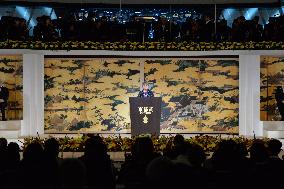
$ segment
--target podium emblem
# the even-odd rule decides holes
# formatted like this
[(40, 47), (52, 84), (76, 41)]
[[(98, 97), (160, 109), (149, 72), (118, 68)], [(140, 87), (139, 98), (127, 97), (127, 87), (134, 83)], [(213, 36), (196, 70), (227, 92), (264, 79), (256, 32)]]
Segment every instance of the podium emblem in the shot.
[(148, 123), (148, 117), (145, 115), (143, 119), (143, 123), (146, 124)]
[(153, 107), (138, 107), (139, 113), (140, 115), (144, 115), (143, 119), (143, 123), (146, 124), (149, 122), (149, 117), (148, 119), (147, 115), (151, 115), (153, 112)]

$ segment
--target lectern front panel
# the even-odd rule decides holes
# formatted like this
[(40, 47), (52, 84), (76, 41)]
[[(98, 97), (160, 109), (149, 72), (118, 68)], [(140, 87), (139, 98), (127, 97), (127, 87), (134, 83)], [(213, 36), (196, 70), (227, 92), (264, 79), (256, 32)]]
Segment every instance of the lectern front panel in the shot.
[(130, 97), (130, 107), (131, 129), (131, 135), (133, 136), (137, 136), (143, 134), (149, 134), (157, 136), (159, 136), (160, 132), (160, 128), (161, 108), (161, 97), (152, 97), (146, 98), (134, 97)]

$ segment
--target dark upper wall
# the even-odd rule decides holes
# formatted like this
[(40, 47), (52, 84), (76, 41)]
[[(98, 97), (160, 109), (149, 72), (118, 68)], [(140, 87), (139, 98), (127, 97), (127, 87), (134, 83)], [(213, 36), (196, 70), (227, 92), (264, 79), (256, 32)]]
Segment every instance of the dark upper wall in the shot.
[(69, 1), (63, 0), (52, 0), (54, 1), (46, 0), (5, 0), (3, 1), (10, 2), (38, 2), (46, 2), (71, 3), (79, 3), (83, 4), (89, 3), (96, 4), (124, 4), (144, 4), (142, 5), (149, 4), (252, 4), (273, 3), (277, 3), (280, 1), (278, 0), (237, 0), (239, 1), (233, 0), (201, 0), (203, 1), (197, 0), (147, 0), (84, 0), (83, 3), (82, 2), (81, 0), (67, 0)]

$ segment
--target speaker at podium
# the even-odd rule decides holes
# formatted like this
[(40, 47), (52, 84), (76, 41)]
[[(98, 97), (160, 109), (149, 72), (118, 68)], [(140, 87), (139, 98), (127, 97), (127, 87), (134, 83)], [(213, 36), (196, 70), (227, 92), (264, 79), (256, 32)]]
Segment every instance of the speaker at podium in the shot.
[(161, 106), (162, 98), (160, 97), (141, 98), (139, 97), (130, 97), (129, 100), (130, 104), (130, 108), (131, 130), (131, 135), (132, 137), (137, 136), (143, 134), (150, 134), (155, 136), (159, 136), (160, 134), (160, 126), (161, 110)]

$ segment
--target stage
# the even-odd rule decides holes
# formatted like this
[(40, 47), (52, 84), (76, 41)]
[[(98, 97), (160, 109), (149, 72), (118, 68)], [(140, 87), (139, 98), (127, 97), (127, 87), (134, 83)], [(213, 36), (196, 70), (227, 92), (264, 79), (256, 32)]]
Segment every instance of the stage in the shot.
[[(284, 51), (221, 51), (199, 52), (139, 52), (121, 51), (117, 52), (105, 51), (90, 51), (86, 50), (62, 51), (8, 50), (1, 50), (0, 54), (4, 57), (18, 55), (22, 56), (22, 82), (17, 89), (22, 89), (21, 95), (12, 95), (18, 98), (22, 96), (22, 102), (21, 121), (14, 121), (0, 122), (1, 136), (12, 139), (21, 139), (32, 136), (47, 137), (51, 136), (58, 137), (68, 136), (72, 137), (81, 136), (87, 133), (98, 133), (104, 136), (119, 135), (123, 137), (130, 137), (129, 106), (128, 102), (129, 97), (122, 91), (126, 91), (133, 96), (137, 95), (142, 78), (152, 81), (155, 87), (154, 91), (163, 97), (165, 105), (163, 112), (164, 117), (161, 123), (161, 135), (171, 136), (180, 133), (187, 137), (198, 135), (220, 135), (225, 137), (231, 134), (252, 138), (272, 137), (283, 138), (283, 131), (279, 122), (277, 128), (260, 119), (261, 104), (260, 100), (261, 94), (261, 56), (281, 56)], [(59, 78), (61, 72), (72, 79), (73, 70), (58, 72), (61, 68), (55, 65), (56, 61), (62, 63), (67, 67), (74, 66), (73, 61), (81, 67), (77, 69), (83, 78), (88, 76), (89, 80), (84, 80), (84, 91), (92, 91), (97, 86), (106, 95), (101, 97), (100, 104), (101, 110), (89, 105), (96, 104), (89, 99), (94, 99), (91, 93), (83, 93), (77, 96), (73, 86), (77, 83), (81, 86), (80, 80), (68, 81), (69, 87), (62, 88), (67, 81)], [(98, 73), (93, 71), (101, 63), (105, 70)], [(188, 74), (195, 73), (197, 67), (198, 75), (187, 79)], [(53, 82), (45, 80), (45, 75), (55, 78)], [(118, 115), (117, 124), (113, 124), (114, 115)], [(133, 89), (125, 85), (130, 80)], [(215, 102), (219, 102), (219, 108), (213, 107)], [(208, 85), (199, 86), (200, 82), (208, 83)], [(195, 89), (205, 94), (201, 97)], [(57, 60), (50, 55), (62, 57)], [(202, 61), (206, 63), (207, 69), (203, 66)], [(170, 74), (171, 80), (164, 77)], [(217, 75), (213, 80), (210, 74)], [(50, 95), (59, 94), (51, 99)], [(93, 80), (100, 76), (102, 80)], [(221, 124), (229, 126), (220, 128)], [(115, 83), (115, 79), (123, 83)], [(220, 81), (228, 82), (220, 85)], [(221, 86), (221, 91), (215, 86)], [(97, 114), (90, 111), (99, 111)], [(196, 63), (196, 67), (190, 67)], [(92, 85), (92, 82), (100, 84)], [(187, 94), (184, 99), (183, 93)], [(167, 63), (160, 60), (167, 60)], [(111, 64), (114, 67), (108, 68)], [(232, 63), (232, 67), (227, 65)], [(166, 72), (167, 68), (171, 72)], [(109, 116), (113, 120), (108, 120)], [(171, 91), (166, 94), (167, 90)]]

